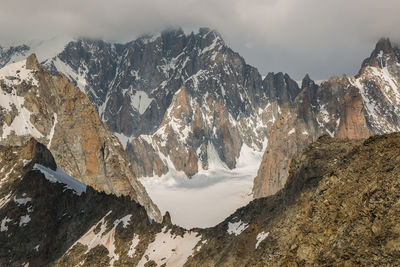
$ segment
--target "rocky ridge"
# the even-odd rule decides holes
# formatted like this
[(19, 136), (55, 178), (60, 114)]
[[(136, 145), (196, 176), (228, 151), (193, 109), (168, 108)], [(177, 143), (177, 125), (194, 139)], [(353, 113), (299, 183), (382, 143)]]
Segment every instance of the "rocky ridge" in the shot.
[(149, 220), (144, 209), (135, 202), (126, 197), (118, 197), (98, 192), (89, 187), (79, 193), (74, 186), (68, 187), (73, 177), (65, 184), (59, 180), (60, 171), (47, 148), (33, 140), (21, 146), (0, 146), (1, 159), (0, 210), (0, 237), (5, 241), (0, 248), (0, 261), (2, 265), (17, 266), (28, 264), (32, 266), (124, 266), (128, 265), (145, 266), (231, 266), (237, 264), (244, 266), (288, 266), (307, 265), (312, 266), (353, 265), (398, 265), (400, 232), (398, 226), (399, 198), (398, 194), (400, 167), (400, 134), (395, 133), (362, 140), (346, 140), (334, 139), (326, 135), (317, 140), (292, 159), (287, 183), (283, 189), (273, 196), (254, 200), (248, 205), (238, 210), (217, 226), (211, 228), (186, 230), (172, 225), (168, 213), (161, 224)]
[[(85, 266), (112, 265), (117, 266), (136, 265), (142, 258), (147, 246), (153, 241), (155, 236), (163, 230), (173, 237), (184, 230), (168, 224), (168, 215), (163, 219), (165, 224), (161, 225), (149, 218), (145, 209), (129, 197), (125, 196), (118, 197), (112, 194), (105, 194), (81, 183), (67, 175), (58, 168), (50, 151), (33, 138), (20, 146), (0, 146), (0, 238), (2, 242), (0, 249), (0, 266), (73, 266), (81, 265)], [(185, 252), (177, 251), (179, 257)]]
[(160, 212), (148, 196), (144, 188), (135, 176), (130, 166), (123, 148), (118, 139), (100, 119), (96, 111), (85, 94), (63, 75), (53, 75), (39, 66), (35, 55), (30, 55), (27, 60), (8, 65), (0, 70), (1, 91), (0, 106), (0, 137), (0, 144), (22, 144), (32, 137), (45, 144), (52, 153), (58, 166), (68, 174), (78, 179), (82, 182), (104, 192), (130, 196), (144, 206), (151, 217), (157, 221), (161, 220)]

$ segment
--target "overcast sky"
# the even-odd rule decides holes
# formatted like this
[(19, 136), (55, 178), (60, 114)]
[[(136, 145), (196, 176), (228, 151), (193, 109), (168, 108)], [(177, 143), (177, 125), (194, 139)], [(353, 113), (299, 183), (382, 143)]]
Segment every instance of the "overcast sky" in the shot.
[(400, 38), (400, 0), (394, 0), (177, 0), (34, 0), (1, 0), (0, 9), (0, 43), (18, 42), (31, 39), (47, 39), (58, 36), (77, 36), (100, 37), (108, 40), (121, 41), (129, 41), (143, 33), (160, 31), (169, 27), (181, 27), (187, 32), (206, 26), (215, 29), (221, 33), (227, 44), (242, 55), (248, 63), (257, 67), (262, 74), (272, 71), (286, 72), (296, 79), (301, 79), (307, 72), (315, 79), (325, 79), (333, 75), (352, 74), (357, 72), (362, 60), (369, 55), (379, 37), (388, 37), (397, 42)]

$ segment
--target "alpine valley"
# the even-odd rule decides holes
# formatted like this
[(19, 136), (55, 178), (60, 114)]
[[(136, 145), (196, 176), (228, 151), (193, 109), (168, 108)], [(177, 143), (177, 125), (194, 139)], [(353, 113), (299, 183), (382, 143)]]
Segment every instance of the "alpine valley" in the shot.
[(219, 32), (202, 27), (198, 32), (186, 34), (180, 29), (142, 36), (128, 44), (89, 39), (58, 39), (0, 48), (0, 266), (266, 266), (399, 265), (400, 253), (399, 207), (400, 139), (400, 110), (400, 48), (385, 38), (379, 40), (369, 57), (364, 60), (357, 75), (330, 78), (319, 85), (307, 75), (298, 83), (285, 73), (268, 73), (265, 77), (227, 46)]

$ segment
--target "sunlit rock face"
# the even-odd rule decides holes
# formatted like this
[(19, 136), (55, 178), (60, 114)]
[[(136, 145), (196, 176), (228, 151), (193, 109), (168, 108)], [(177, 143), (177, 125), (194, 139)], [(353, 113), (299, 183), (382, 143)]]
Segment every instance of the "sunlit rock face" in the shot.
[(95, 109), (86, 95), (63, 75), (53, 75), (39, 66), (35, 55), (33, 53), (27, 60), (8, 65), (0, 69), (1, 92), (0, 113), (0, 126), (0, 143), (7, 145), (21, 144), (32, 137), (46, 145), (52, 153), (58, 166), (70, 175), (84, 183), (98, 190), (119, 195), (128, 195), (141, 204), (148, 210), (150, 216), (160, 222), (161, 218), (160, 213), (148, 196), (145, 190), (132, 171), (123, 148), (118, 139), (100, 119)]
[(388, 39), (381, 39), (369, 58), (364, 61), (358, 74), (353, 77), (344, 76), (343, 78), (334, 77), (318, 86), (306, 76), (302, 83), (302, 91), (283, 113), (277, 122), (271, 127), (269, 141), (258, 174), (254, 182), (254, 197), (260, 197), (275, 194), (285, 184), (288, 173), (288, 165), (293, 155), (301, 150), (309, 143), (315, 140), (324, 133), (341, 138), (360, 139), (372, 135), (400, 131), (400, 115), (399, 111), (400, 105), (400, 51), (398, 47), (392, 45)]

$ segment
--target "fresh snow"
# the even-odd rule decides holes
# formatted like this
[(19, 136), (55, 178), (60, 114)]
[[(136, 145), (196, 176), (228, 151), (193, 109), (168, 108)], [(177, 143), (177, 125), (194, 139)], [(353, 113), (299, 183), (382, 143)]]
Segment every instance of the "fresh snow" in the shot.
[[(176, 171), (173, 167), (172, 161), (168, 164), (170, 168), (169, 173), (160, 177), (151, 177), (139, 178), (151, 198), (160, 209), (162, 213), (169, 211), (172, 217), (173, 223), (189, 229), (195, 227), (211, 227), (221, 222), (237, 209), (249, 203), (252, 199), (252, 194), (253, 180), (257, 173), (258, 168), (262, 158), (262, 152), (258, 152), (243, 144), (236, 168), (230, 171), (220, 159), (213, 145), (208, 147), (209, 164), (214, 167), (207, 170), (200, 169), (200, 171), (189, 180), (184, 173)], [(169, 159), (160, 154), (168, 163)]]
[[(11, 104), (14, 104), (17, 110), (18, 114), (12, 122), (10, 126), (9, 126), (3, 122), (3, 133), (0, 139), (6, 139), (8, 135), (9, 135), (13, 132), (18, 136), (30, 135), (38, 139), (44, 136), (34, 127), (30, 121), (31, 112), (24, 107), (24, 98), (19, 96), (14, 95), (12, 94), (0, 93), (0, 106), (4, 107), (7, 110), (11, 110)], [(9, 102), (6, 104), (4, 103)]]
[(183, 237), (177, 235), (173, 235), (170, 230), (165, 233), (165, 227), (161, 232), (157, 234), (154, 241), (150, 244), (148, 246), (142, 258), (138, 264), (138, 266), (145, 266), (145, 263), (151, 260), (155, 262), (159, 265), (172, 266), (174, 267), (183, 266), (187, 260), (189, 256), (193, 255), (193, 250), (197, 244), (201, 240), (201, 236), (195, 232), (186, 232)]
[(255, 249), (257, 249), (260, 243), (264, 240), (269, 236), (269, 232), (265, 232), (263, 231), (259, 233), (256, 238), (257, 242), (255, 246)]
[(236, 236), (240, 235), (248, 226), (248, 224), (243, 222), (240, 220), (237, 222), (231, 223), (230, 221), (228, 224), (228, 228), (227, 230), (228, 234), (234, 234)]
[(86, 185), (78, 181), (70, 176), (66, 174), (61, 170), (57, 168), (56, 172), (39, 164), (35, 164), (33, 169), (36, 169), (42, 172), (45, 176), (47, 180), (54, 183), (56, 182), (64, 184), (66, 189), (72, 189), (76, 195), (80, 196), (83, 192), (86, 192)]

